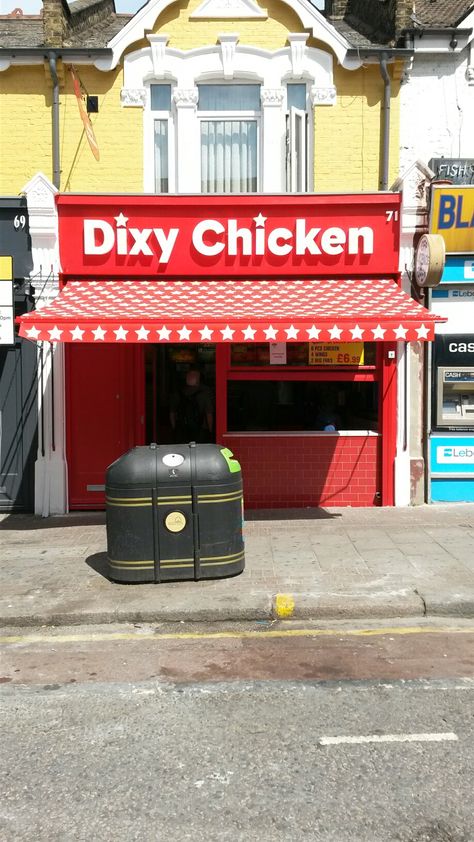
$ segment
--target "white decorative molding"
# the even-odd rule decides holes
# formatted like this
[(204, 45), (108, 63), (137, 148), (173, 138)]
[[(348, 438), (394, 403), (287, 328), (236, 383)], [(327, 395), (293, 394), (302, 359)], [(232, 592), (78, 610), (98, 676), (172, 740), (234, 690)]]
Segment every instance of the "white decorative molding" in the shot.
[(47, 177), (38, 172), (23, 188), (21, 192), (26, 195), (29, 219), (29, 227), (31, 239), (33, 266), (30, 274), (31, 278), (42, 279), (36, 286), (37, 292), (44, 287), (44, 298), (54, 298), (57, 293), (57, 281), (59, 270), (58, 219), (55, 198), (58, 191)]
[(283, 88), (261, 88), (261, 103), (264, 108), (269, 107), (281, 107), (283, 103), (285, 95), (285, 92)]
[(435, 175), (431, 169), (420, 160), (417, 160), (394, 182), (390, 189), (394, 192), (402, 192), (402, 230), (413, 230), (427, 225), (429, 205), (429, 186)]
[[(328, 48), (328, 54), (332, 51), (341, 65), (348, 69), (353, 70), (362, 66), (363, 60), (347, 54), (352, 46), (320, 12), (309, 0), (283, 0), (300, 21), (302, 30), (306, 30), (316, 39)], [(152, 32), (158, 18), (176, 0), (149, 0), (110, 41), (107, 46), (111, 52), (108, 58), (99, 57), (94, 62), (94, 66), (101, 71), (107, 71), (115, 68), (128, 48), (145, 38), (148, 32)], [(223, 19), (237, 18), (236, 0), (220, 0), (220, 16), (223, 10), (227, 9)], [(250, 8), (257, 9), (260, 20), (267, 17), (265, 10), (258, 6), (251, 0), (238, 0), (247, 10), (244, 17), (248, 18)], [(124, 62), (130, 57), (127, 53)], [(199, 7), (202, 12), (204, 4)], [(196, 17), (196, 11), (191, 17)]]
[(337, 92), (335, 86), (325, 87), (321, 87), (317, 85), (313, 85), (310, 90), (310, 96), (313, 107), (320, 105), (336, 105)]
[(140, 107), (144, 108), (146, 104), (146, 88), (137, 88), (133, 89), (129, 88), (122, 88), (120, 95), (121, 105), (124, 107)]
[(223, 75), (226, 80), (232, 79), (234, 75), (234, 64), (236, 48), (239, 38), (238, 34), (229, 33), (218, 35), (218, 41), (221, 47), (221, 56), (223, 71)]
[(198, 87), (191, 88), (175, 88), (171, 97), (177, 108), (189, 108), (196, 109), (199, 97)]
[(153, 73), (156, 78), (162, 78), (165, 74), (165, 51), (169, 40), (169, 36), (165, 34), (160, 35), (148, 35), (146, 39), (150, 42), (153, 68)]
[(300, 78), (303, 74), (304, 64), (304, 60), (306, 45), (309, 35), (306, 33), (290, 33), (288, 36), (288, 40), (290, 45), (292, 69), (292, 76), (295, 78)]
[(190, 14), (190, 20), (197, 19), (266, 19), (268, 16), (267, 10), (263, 9), (253, 0), (204, 0), (201, 4), (194, 12)]

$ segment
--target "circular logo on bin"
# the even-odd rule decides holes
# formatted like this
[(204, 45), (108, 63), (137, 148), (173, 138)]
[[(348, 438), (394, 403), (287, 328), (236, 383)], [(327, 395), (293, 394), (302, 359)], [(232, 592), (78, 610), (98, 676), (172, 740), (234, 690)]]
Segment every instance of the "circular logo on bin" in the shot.
[(173, 511), (168, 514), (165, 519), (165, 525), (167, 529), (171, 532), (176, 533), (181, 531), (185, 528), (186, 524), (186, 517), (182, 512), (178, 511)]
[(183, 464), (185, 460), (183, 455), (174, 453), (170, 453), (163, 456), (162, 461), (167, 467), (177, 467)]

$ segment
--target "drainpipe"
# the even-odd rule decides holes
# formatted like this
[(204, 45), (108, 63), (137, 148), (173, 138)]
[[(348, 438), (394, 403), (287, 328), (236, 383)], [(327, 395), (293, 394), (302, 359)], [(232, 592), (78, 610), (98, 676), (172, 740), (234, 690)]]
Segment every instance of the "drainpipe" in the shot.
[(60, 148), (59, 125), (59, 81), (57, 71), (57, 58), (55, 52), (49, 52), (48, 57), (50, 72), (53, 84), (52, 103), (52, 148), (53, 170), (53, 184), (59, 191), (60, 187)]
[(382, 163), (381, 190), (388, 190), (389, 153), (390, 123), (390, 109), (391, 87), (390, 77), (387, 68), (387, 58), (385, 54), (379, 55), (380, 70), (384, 83), (384, 96), (382, 110)]

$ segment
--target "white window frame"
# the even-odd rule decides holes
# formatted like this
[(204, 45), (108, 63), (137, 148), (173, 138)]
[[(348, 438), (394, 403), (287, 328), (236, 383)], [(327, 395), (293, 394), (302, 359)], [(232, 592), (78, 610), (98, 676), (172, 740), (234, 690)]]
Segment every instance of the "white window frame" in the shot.
[[(152, 44), (124, 57), (124, 87), (121, 94), (122, 105), (144, 109), (143, 125), (143, 182), (145, 192), (154, 193), (154, 119), (167, 119), (169, 143), (169, 193), (201, 193), (200, 119), (231, 119), (235, 112), (197, 112), (197, 85), (202, 84), (260, 84), (262, 96), (260, 113), (238, 112), (233, 119), (258, 119), (258, 192), (288, 192), (286, 168), (287, 109), (286, 88), (287, 83), (305, 83), (307, 88), (308, 116), (307, 143), (307, 191), (313, 190), (314, 120), (312, 106), (332, 106), (337, 99), (333, 81), (333, 55), (316, 48), (304, 48), (303, 53), (293, 50), (294, 45), (272, 52), (260, 48), (238, 45), (238, 36), (233, 36), (234, 48), (226, 55), (223, 44), (184, 51), (165, 47), (166, 36), (162, 35), (158, 55), (153, 56)], [(172, 84), (172, 113), (151, 111), (150, 84)], [(289, 35), (289, 40), (296, 39), (302, 37)]]
[(309, 160), (308, 149), (309, 145), (308, 128), (308, 118), (307, 111), (292, 106), (289, 110), (288, 119), (288, 139), (287, 148), (288, 152), (287, 161), (287, 192), (303, 193), (308, 192), (309, 174)]

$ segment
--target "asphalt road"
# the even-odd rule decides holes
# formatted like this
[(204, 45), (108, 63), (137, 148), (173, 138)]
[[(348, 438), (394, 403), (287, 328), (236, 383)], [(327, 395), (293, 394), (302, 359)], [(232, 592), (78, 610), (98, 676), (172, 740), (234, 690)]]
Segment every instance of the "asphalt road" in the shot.
[(300, 839), (347, 842), (474, 842), (473, 794), (474, 768), (474, 629), (466, 624), (450, 630), (440, 627), (373, 629), (300, 629), (282, 625), (213, 631), (121, 628), (5, 631), (0, 641), (2, 647), (0, 700), (2, 711), (0, 839), (5, 842), (12, 840), (121, 842), (253, 840), (260, 842), (296, 842)]

